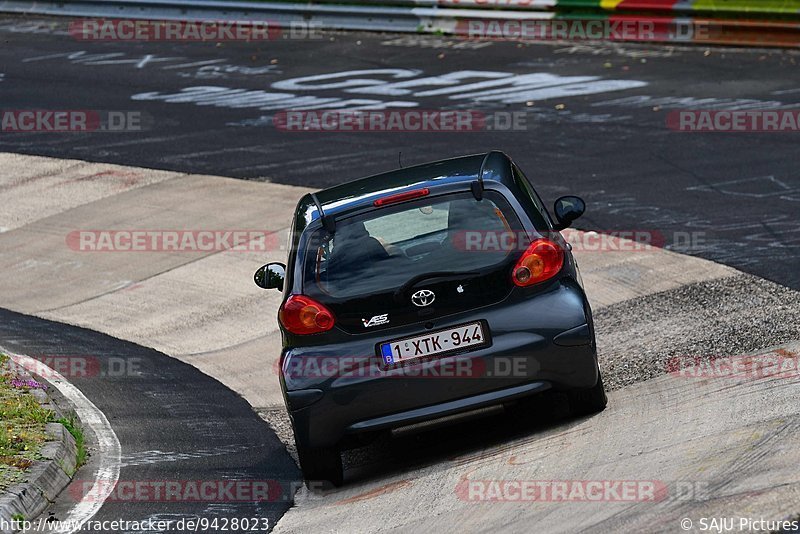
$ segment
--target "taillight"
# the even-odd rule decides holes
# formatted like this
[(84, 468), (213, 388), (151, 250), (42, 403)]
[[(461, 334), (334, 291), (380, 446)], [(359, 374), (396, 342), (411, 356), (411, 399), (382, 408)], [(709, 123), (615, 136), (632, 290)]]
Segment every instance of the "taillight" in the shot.
[(424, 188), (422, 189), (414, 190), (396, 194), (380, 198), (374, 201), (374, 206), (379, 207), (392, 204), (406, 201), (426, 196), (430, 193), (429, 188)]
[(547, 239), (541, 238), (532, 242), (516, 264), (512, 272), (512, 278), (515, 285), (525, 287), (544, 281), (556, 275), (561, 269), (563, 265), (564, 255), (563, 249), (553, 242)]
[(334, 326), (335, 320), (333, 314), (323, 305), (305, 295), (291, 295), (279, 311), (279, 319), (282, 325), (291, 333), (301, 335), (314, 334), (328, 331)]

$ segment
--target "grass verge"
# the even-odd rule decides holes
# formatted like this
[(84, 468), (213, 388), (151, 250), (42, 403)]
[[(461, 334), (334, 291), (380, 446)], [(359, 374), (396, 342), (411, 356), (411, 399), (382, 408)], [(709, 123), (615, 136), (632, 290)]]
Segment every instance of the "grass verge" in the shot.
[(54, 415), (52, 411), (42, 407), (37, 399), (30, 393), (31, 389), (43, 389), (47, 387), (33, 380), (19, 380), (8, 355), (0, 354), (0, 490), (4, 490), (8, 487), (24, 480), (26, 472), (36, 459), (40, 459), (39, 452), (46, 439), (45, 424), (53, 420)]
[(82, 428), (77, 423), (75, 417), (71, 415), (69, 418), (61, 418), (55, 421), (60, 423), (66, 427), (66, 428), (75, 440), (77, 452), (76, 470), (86, 463), (87, 453), (84, 442), (84, 436)]

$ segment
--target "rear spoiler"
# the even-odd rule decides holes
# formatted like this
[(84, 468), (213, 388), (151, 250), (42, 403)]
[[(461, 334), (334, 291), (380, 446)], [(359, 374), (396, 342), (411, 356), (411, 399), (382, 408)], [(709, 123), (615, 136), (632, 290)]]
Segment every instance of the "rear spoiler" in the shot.
[(499, 155), (507, 160), (508, 158), (503, 152), (496, 150), (492, 150), (486, 154), (481, 164), (476, 180), (471, 183), (470, 188), (473, 195), (476, 200), (481, 201), (483, 197), (484, 185), (483, 180), (483, 176), (487, 166), (488, 160), (494, 155)]
[(314, 202), (321, 219), (324, 229), (330, 233), (335, 233), (335, 221), (332, 215), (326, 215), (323, 210), (322, 206), (317, 197), (315, 193), (311, 193), (311, 197)]

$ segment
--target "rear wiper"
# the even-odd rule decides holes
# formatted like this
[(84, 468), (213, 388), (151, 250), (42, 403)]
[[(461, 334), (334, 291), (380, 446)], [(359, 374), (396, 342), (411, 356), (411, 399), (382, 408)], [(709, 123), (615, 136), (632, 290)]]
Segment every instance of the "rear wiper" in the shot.
[(425, 280), (439, 278), (461, 277), (466, 276), (477, 275), (481, 273), (475, 271), (439, 271), (426, 273), (415, 276), (407, 281), (394, 292), (394, 298), (398, 301), (412, 288), (419, 283)]

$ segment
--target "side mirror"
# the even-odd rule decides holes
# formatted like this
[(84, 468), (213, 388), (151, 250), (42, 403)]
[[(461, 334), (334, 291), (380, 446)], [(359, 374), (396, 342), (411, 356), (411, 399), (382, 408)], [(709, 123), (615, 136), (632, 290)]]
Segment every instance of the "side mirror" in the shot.
[(585, 211), (585, 203), (580, 197), (574, 196), (562, 196), (555, 201), (554, 206), (554, 212), (558, 222), (555, 229), (559, 231), (569, 227), (573, 221), (582, 216)]
[(263, 289), (276, 289), (283, 292), (285, 273), (285, 265), (278, 263), (270, 263), (263, 266), (256, 271), (254, 275), (254, 280), (256, 285)]

